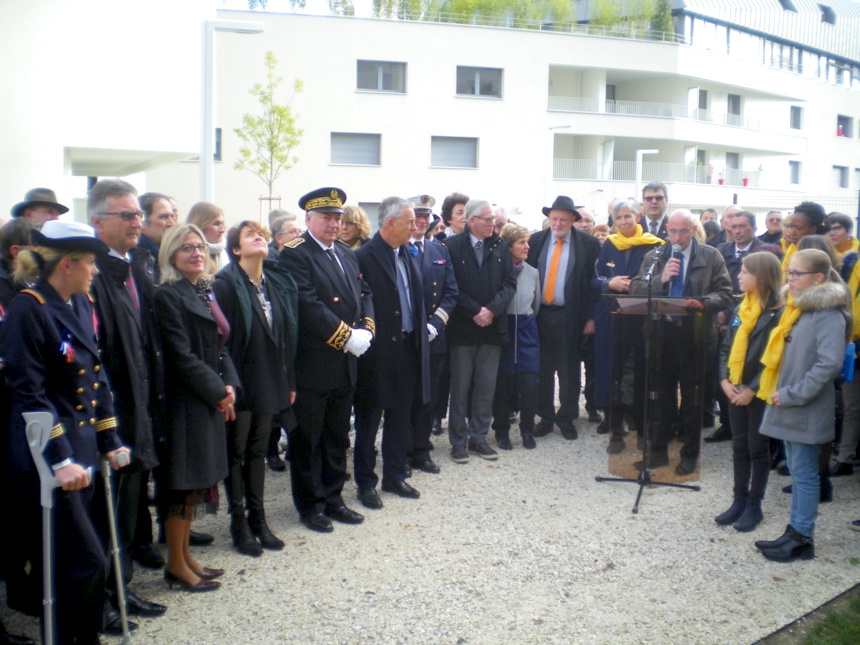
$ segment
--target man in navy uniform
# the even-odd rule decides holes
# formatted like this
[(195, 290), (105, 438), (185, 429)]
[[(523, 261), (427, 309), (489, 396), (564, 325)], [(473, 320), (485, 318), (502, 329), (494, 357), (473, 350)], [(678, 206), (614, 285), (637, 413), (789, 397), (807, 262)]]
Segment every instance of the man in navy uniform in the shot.
[(302, 522), (311, 530), (328, 533), (333, 530), (331, 520), (358, 525), (364, 517), (345, 506), (341, 494), (346, 478), (346, 454), (350, 417), (357, 374), (357, 360), (369, 347), (375, 331), (372, 295), (359, 270), (358, 262), (350, 249), (337, 241), (346, 194), (341, 189), (326, 187), (308, 193), (299, 200), (299, 207), (306, 211), (307, 232), (283, 247), (281, 259), (292, 273), (299, 290), (300, 327), (296, 363), (297, 393), (295, 408), (297, 427), (291, 434), (290, 459), (293, 498)]
[[(446, 246), (435, 239), (425, 237), (432, 224), (440, 220), (431, 213), (436, 200), (427, 194), (409, 198), (415, 213), (415, 224), (410, 243), (423, 281), (424, 307), (429, 336), (430, 404), (416, 412), (412, 421), (413, 437), (409, 455), (411, 467), (432, 474), (437, 474), (440, 470), (430, 457), (430, 436), (434, 421), (432, 417), (440, 396), (443, 366), (448, 354), (446, 327), (450, 317), (456, 307), (459, 291), (450, 254)], [(446, 398), (448, 389), (446, 384), (445, 390)]]
[(383, 505), (376, 491), (377, 477), (374, 471), (376, 459), (375, 441), (380, 422), (384, 415), (382, 446), (383, 467), (382, 490), (407, 498), (417, 499), (421, 493), (407, 483), (407, 452), (412, 440), (411, 420), (415, 411), (425, 406), (429, 400), (428, 332), (423, 308), (422, 283), (416, 264), (407, 244), (414, 228), (415, 215), (410, 202), (398, 197), (388, 197), (379, 206), (379, 229), (373, 238), (354, 252), (363, 275), (374, 294), (376, 336), (372, 347), (359, 360), (359, 373), (355, 411), (355, 475), (359, 498), (366, 507), (377, 509)]

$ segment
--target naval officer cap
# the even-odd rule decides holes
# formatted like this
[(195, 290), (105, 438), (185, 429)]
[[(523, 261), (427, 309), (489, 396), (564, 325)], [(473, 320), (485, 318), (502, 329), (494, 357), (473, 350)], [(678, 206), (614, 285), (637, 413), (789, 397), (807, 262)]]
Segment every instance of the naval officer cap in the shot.
[(89, 252), (99, 254), (105, 254), (109, 251), (107, 245), (98, 238), (94, 229), (88, 225), (72, 221), (50, 220), (43, 225), (41, 231), (34, 229), (31, 233), (31, 238), (34, 246), (55, 248), (70, 252)]
[(412, 204), (415, 215), (431, 215), (433, 205), (434, 207), (436, 201), (432, 196), (426, 195), (420, 195), (418, 196), (408, 198), (408, 201)]
[(346, 194), (342, 189), (331, 187), (325, 187), (317, 189), (306, 194), (300, 198), (298, 203), (300, 208), (305, 211), (314, 211), (332, 213), (339, 213), (343, 214), (343, 206), (346, 201)]

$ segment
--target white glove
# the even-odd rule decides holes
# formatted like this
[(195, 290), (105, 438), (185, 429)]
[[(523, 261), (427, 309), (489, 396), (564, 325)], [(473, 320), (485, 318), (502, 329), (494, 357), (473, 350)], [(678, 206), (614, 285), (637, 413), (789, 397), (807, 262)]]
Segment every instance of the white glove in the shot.
[(352, 329), (352, 332), (344, 347), (344, 352), (352, 353), (354, 356), (359, 357), (366, 352), (370, 346), (372, 338), (372, 334), (368, 330), (360, 329)]
[(431, 325), (433, 324), (428, 323), (427, 326), (429, 337), (429, 342), (432, 342), (438, 335), (438, 331), (435, 326)]

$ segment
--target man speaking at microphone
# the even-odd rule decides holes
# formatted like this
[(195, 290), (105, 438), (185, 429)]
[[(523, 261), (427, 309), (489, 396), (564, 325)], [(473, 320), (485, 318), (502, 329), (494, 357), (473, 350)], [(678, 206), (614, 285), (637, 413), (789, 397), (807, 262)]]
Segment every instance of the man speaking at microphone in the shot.
[(669, 465), (668, 444), (673, 432), (673, 421), (678, 413), (677, 390), (679, 384), (681, 393), (679, 438), (683, 444), (675, 471), (679, 475), (689, 475), (697, 470), (702, 426), (702, 398), (706, 366), (712, 366), (717, 338), (716, 315), (732, 303), (732, 285), (722, 256), (716, 249), (699, 243), (694, 238), (695, 227), (692, 213), (684, 208), (672, 212), (667, 222), (668, 248), (659, 247), (645, 257), (639, 274), (630, 285), (631, 295), (647, 295), (649, 287), (646, 277), (657, 253), (653, 274), (652, 296), (684, 298), (684, 306), (691, 315), (665, 319), (662, 323), (663, 346), (659, 349), (660, 364), (657, 407), (652, 414), (653, 443), (651, 468)]

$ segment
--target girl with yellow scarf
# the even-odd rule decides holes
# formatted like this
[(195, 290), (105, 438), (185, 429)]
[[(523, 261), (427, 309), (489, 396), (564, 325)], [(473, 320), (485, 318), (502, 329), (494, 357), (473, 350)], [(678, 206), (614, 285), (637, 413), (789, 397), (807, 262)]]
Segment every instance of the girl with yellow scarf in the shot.
[(731, 507), (715, 518), (716, 523), (722, 525), (733, 524), (735, 529), (742, 532), (752, 531), (763, 519), (761, 506), (770, 470), (769, 439), (758, 432), (766, 405), (763, 401), (756, 398), (762, 368), (760, 360), (771, 332), (780, 319), (782, 272), (780, 261), (773, 253), (759, 251), (744, 258), (738, 280), (740, 289), (745, 295), (730, 319), (729, 328), (722, 344), (719, 365), (721, 386), (730, 403), (729, 414), (733, 444), (734, 498)]

